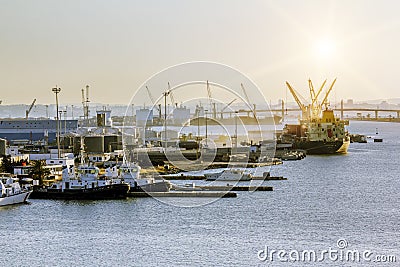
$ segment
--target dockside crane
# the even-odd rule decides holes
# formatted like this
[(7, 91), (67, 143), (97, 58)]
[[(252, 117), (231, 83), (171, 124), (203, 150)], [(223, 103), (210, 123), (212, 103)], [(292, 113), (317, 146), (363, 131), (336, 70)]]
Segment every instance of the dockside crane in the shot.
[(171, 104), (173, 108), (178, 106), (178, 104), (179, 103), (175, 102), (175, 99), (172, 92), (171, 87), (169, 81), (168, 83), (168, 93), (170, 97), (171, 101)]
[[(311, 80), (309, 80), (309, 87), (310, 91), (311, 103), (308, 105), (305, 104), (306, 102), (302, 96), (294, 90), (294, 89), (287, 81), (286, 84), (291, 93), (298, 105), (302, 111), (302, 119), (318, 119), (322, 110), (322, 106), (325, 105), (326, 110), (328, 107), (328, 99), (330, 92), (331, 92), (336, 81), (336, 77), (327, 91), (323, 99), (320, 103), (318, 100), (320, 95), (327, 81), (326, 79), (316, 93)], [(300, 96), (304, 100), (303, 103), (300, 99)]]
[(26, 111), (26, 119), (28, 119), (29, 114), (34, 106), (36, 101), (36, 98), (35, 98), (28, 109)]
[(234, 99), (227, 104), (226, 106), (221, 109), (221, 119), (223, 119), (223, 113), (225, 110), (226, 109), (237, 100), (236, 98)]
[(158, 114), (159, 118), (159, 122), (161, 122), (161, 116), (162, 118), (161, 109), (161, 104), (159, 104), (157, 105), (153, 96), (149, 88), (147, 87), (149, 86), (145, 86), (149, 97), (152, 103), (152, 105), (156, 107)]
[(331, 92), (334, 85), (337, 79), (338, 78), (335, 78), (331, 85), (326, 93), (324, 98), (322, 102), (321, 101), (321, 106), (324, 105), (325, 105), (325, 108), (327, 108), (328, 104), (328, 97), (330, 93)]
[(328, 80), (325, 80), (319, 89), (317, 93), (315, 93), (312, 82), (309, 78), (309, 83), (311, 99), (311, 103), (310, 107), (312, 112), (312, 114), (311, 114), (313, 118), (318, 117), (322, 109), (320, 104), (318, 101), (319, 96), (323, 89), (327, 81)]
[(244, 94), (246, 102), (247, 100), (247, 105), (248, 105), (250, 109), (253, 114), (253, 117), (256, 118), (255, 106), (251, 105), (250, 100), (243, 84), (242, 82), (241, 84), (241, 88)]
[(211, 90), (208, 79), (206, 82), (207, 88), (208, 97), (210, 104), (210, 108), (212, 108), (212, 114), (214, 119), (216, 119), (216, 104), (213, 100), (212, 97)]
[(298, 95), (300, 95), (301, 94), (296, 93), (292, 86), (286, 81), (286, 84), (293, 97), (300, 108), (302, 112), (302, 118), (309, 118), (309, 111), (307, 106), (301, 102)]

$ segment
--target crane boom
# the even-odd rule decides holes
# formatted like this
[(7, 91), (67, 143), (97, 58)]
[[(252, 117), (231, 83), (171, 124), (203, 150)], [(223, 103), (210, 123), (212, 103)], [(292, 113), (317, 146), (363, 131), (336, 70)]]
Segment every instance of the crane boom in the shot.
[(315, 100), (313, 100), (311, 105), (313, 105), (317, 102), (318, 98), (324, 87), (327, 81), (327, 79), (326, 79), (321, 86), (318, 91), (314, 99)]
[(321, 105), (323, 105), (327, 106), (328, 103), (327, 102), (328, 97), (330, 93), (331, 92), (334, 85), (337, 79), (338, 78), (335, 78), (330, 87), (326, 93), (324, 98), (322, 102), (321, 101)]
[(300, 100), (294, 89), (292, 87), (287, 81), (286, 84), (288, 88), (295, 100), (298, 105), (303, 112), (307, 111), (306, 110), (306, 107)]
[(155, 105), (155, 101), (153, 95), (151, 93), (150, 88), (149, 90), (148, 86), (145, 86), (146, 89), (149, 97), (152, 103), (152, 105)]
[(222, 112), (237, 100), (236, 98), (234, 99), (227, 104), (226, 106), (221, 109), (221, 113)]
[(175, 99), (171, 90), (171, 87), (169, 81), (168, 84), (168, 93), (170, 97), (171, 101), (172, 108), (173, 107), (178, 104), (175, 102)]
[(31, 111), (36, 101), (36, 98), (35, 98), (28, 109), (27, 111), (26, 109), (26, 119), (28, 119), (29, 114)]
[(247, 102), (247, 104), (250, 108), (251, 112), (253, 113), (253, 117), (256, 118), (256, 114), (254, 109), (250, 102), (250, 100), (243, 84), (241, 82), (241, 88), (244, 94), (245, 98)]
[(216, 118), (216, 105), (213, 101), (212, 97), (211, 90), (208, 79), (206, 82), (207, 86), (207, 91), (210, 104), (210, 109), (212, 109), (213, 118)]
[(311, 79), (309, 79), (308, 82), (309, 82), (309, 86), (311, 98), (311, 102), (315, 102), (314, 101), (316, 95), (315, 92)]

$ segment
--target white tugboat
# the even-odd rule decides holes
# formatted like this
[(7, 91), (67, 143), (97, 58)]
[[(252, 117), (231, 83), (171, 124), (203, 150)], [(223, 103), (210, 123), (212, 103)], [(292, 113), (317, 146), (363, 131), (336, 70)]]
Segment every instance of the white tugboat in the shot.
[(0, 206), (3, 206), (16, 204), (28, 202), (27, 201), (32, 191), (28, 190), (22, 189), (19, 183), (17, 178), (13, 178), (13, 177), (9, 175), (1, 174), (2, 176), (0, 180)]
[(126, 198), (130, 187), (128, 183), (122, 182), (122, 180), (117, 177), (115, 179), (99, 175), (99, 168), (93, 165), (84, 162), (84, 151), (82, 146), (81, 151), (81, 163), (77, 168), (77, 173), (75, 173), (75, 167), (73, 166), (69, 168), (64, 168), (62, 172), (62, 181), (54, 183), (50, 186), (35, 186), (32, 194), (32, 198), (57, 199), (90, 199), (94, 200), (101, 199), (113, 199)]
[(123, 182), (130, 184), (130, 192), (167, 192), (171, 189), (171, 185), (169, 181), (161, 180), (157, 180), (152, 177), (141, 177), (140, 174), (141, 167), (135, 163), (124, 163), (118, 168), (115, 166), (106, 170), (106, 177), (114, 179), (119, 179)]
[(130, 187), (129, 184), (122, 182), (121, 179), (109, 179), (99, 176), (99, 169), (92, 165), (85, 164), (78, 166), (76, 175), (74, 168), (64, 168), (62, 175), (62, 181), (55, 183), (49, 187), (34, 187), (34, 191), (31, 198), (60, 199), (111, 199), (126, 198)]

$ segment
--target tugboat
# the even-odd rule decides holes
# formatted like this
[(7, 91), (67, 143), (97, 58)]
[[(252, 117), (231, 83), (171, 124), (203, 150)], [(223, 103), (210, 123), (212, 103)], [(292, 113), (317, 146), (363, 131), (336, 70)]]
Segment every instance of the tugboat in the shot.
[(129, 184), (123, 182), (119, 179), (109, 179), (99, 176), (99, 169), (92, 165), (84, 164), (77, 167), (77, 176), (75, 173), (74, 167), (69, 168), (64, 168), (62, 172), (62, 181), (55, 183), (50, 186), (35, 186), (31, 198), (53, 199), (67, 199), (72, 200), (89, 199), (93, 200), (106, 199), (115, 199), (126, 198), (130, 188)]
[(127, 163), (125, 162), (118, 168), (115, 166), (106, 170), (106, 177), (113, 179), (119, 179), (123, 182), (130, 184), (130, 192), (168, 192), (171, 187), (171, 183), (163, 179), (161, 180), (157, 180), (152, 177), (141, 177), (140, 174), (141, 167), (135, 163)]
[(31, 198), (58, 199), (67, 199), (72, 200), (89, 199), (93, 200), (106, 199), (119, 199), (127, 197), (130, 186), (129, 184), (124, 182), (120, 179), (110, 179), (105, 176), (99, 176), (99, 170), (96, 166), (85, 163), (85, 155), (83, 146), (83, 142), (81, 142), (81, 163), (77, 169), (77, 175), (75, 172), (75, 167), (71, 166), (70, 168), (65, 167), (62, 172), (62, 181), (53, 183), (51, 186), (34, 186)]
[[(308, 154), (323, 154), (346, 153), (350, 142), (350, 138), (345, 128), (345, 126), (349, 125), (349, 121), (340, 119), (335, 117), (333, 110), (328, 108), (328, 104), (327, 99), (337, 79), (335, 79), (325, 95), (324, 99), (319, 103), (318, 98), (326, 82), (326, 80), (316, 94), (312, 85), (311, 80), (309, 80), (309, 84), (311, 97), (311, 103), (307, 106), (300, 101), (296, 93), (287, 81), (286, 83), (292, 94), (302, 111), (302, 119), (300, 120), (300, 124), (292, 125), (285, 125), (283, 133), (281, 137), (281, 143), (291, 142), (293, 144), (293, 148), (304, 150)], [(323, 105), (325, 105), (325, 109), (321, 110)]]
[(10, 175), (1, 174), (2, 176), (0, 180), (0, 206), (13, 205), (13, 204), (26, 203), (32, 191), (30, 190), (22, 189), (18, 181), (18, 178), (14, 178)]

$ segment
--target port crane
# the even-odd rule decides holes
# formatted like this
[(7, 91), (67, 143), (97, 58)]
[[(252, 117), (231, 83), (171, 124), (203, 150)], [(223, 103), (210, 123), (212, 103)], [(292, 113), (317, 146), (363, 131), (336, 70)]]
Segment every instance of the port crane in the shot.
[(313, 113), (312, 116), (314, 117), (318, 117), (321, 111), (321, 107), (318, 101), (319, 96), (323, 89), (327, 81), (328, 80), (325, 80), (319, 89), (317, 93), (315, 93), (313, 85), (311, 79), (309, 79), (309, 84), (311, 99), (311, 109)]
[(159, 122), (161, 122), (161, 116), (162, 118), (161, 109), (161, 104), (156, 105), (155, 99), (154, 98), (149, 88), (147, 87), (149, 86), (145, 86), (149, 97), (151, 101), (153, 106), (155, 106), (158, 112), (159, 116)]
[(299, 98), (300, 94), (296, 93), (292, 86), (287, 82), (286, 83), (286, 84), (293, 97), (300, 108), (302, 112), (302, 118), (307, 118), (309, 117), (309, 113), (308, 108)]
[(172, 92), (171, 87), (169, 81), (168, 83), (168, 95), (170, 96), (171, 102), (171, 104), (174, 108), (174, 106), (177, 107), (178, 105), (177, 101), (176, 103), (175, 100), (175, 99)]
[(251, 103), (247, 93), (243, 84), (242, 82), (241, 84), (241, 88), (243, 92), (247, 102), (247, 104), (249, 107), (252, 113), (253, 113), (253, 117), (256, 118), (255, 103), (253, 107), (252, 107), (250, 103)]
[(29, 114), (34, 106), (36, 101), (36, 98), (35, 98), (28, 109), (26, 111), (26, 119), (28, 119)]
[(206, 82), (207, 88), (208, 97), (210, 104), (210, 108), (212, 108), (212, 113), (214, 120), (216, 117), (216, 103), (214, 102), (212, 98), (211, 90), (208, 79)]
[(227, 104), (226, 106), (221, 109), (221, 119), (223, 119), (223, 113), (225, 110), (226, 109), (237, 100), (236, 98), (234, 99)]
[[(316, 119), (319, 117), (322, 110), (323, 104), (327, 110), (328, 104), (329, 106), (328, 100), (329, 94), (330, 94), (337, 79), (336, 77), (327, 91), (323, 99), (320, 103), (319, 101), (319, 97), (323, 89), (326, 84), (327, 80), (325, 80), (316, 93), (315, 89), (310, 78), (308, 81), (310, 93), (311, 101), (307, 106), (306, 102), (302, 96), (294, 90), (294, 89), (287, 81), (286, 84), (293, 97), (300, 108), (302, 112), (302, 119)], [(303, 101), (300, 100), (302, 97)]]

